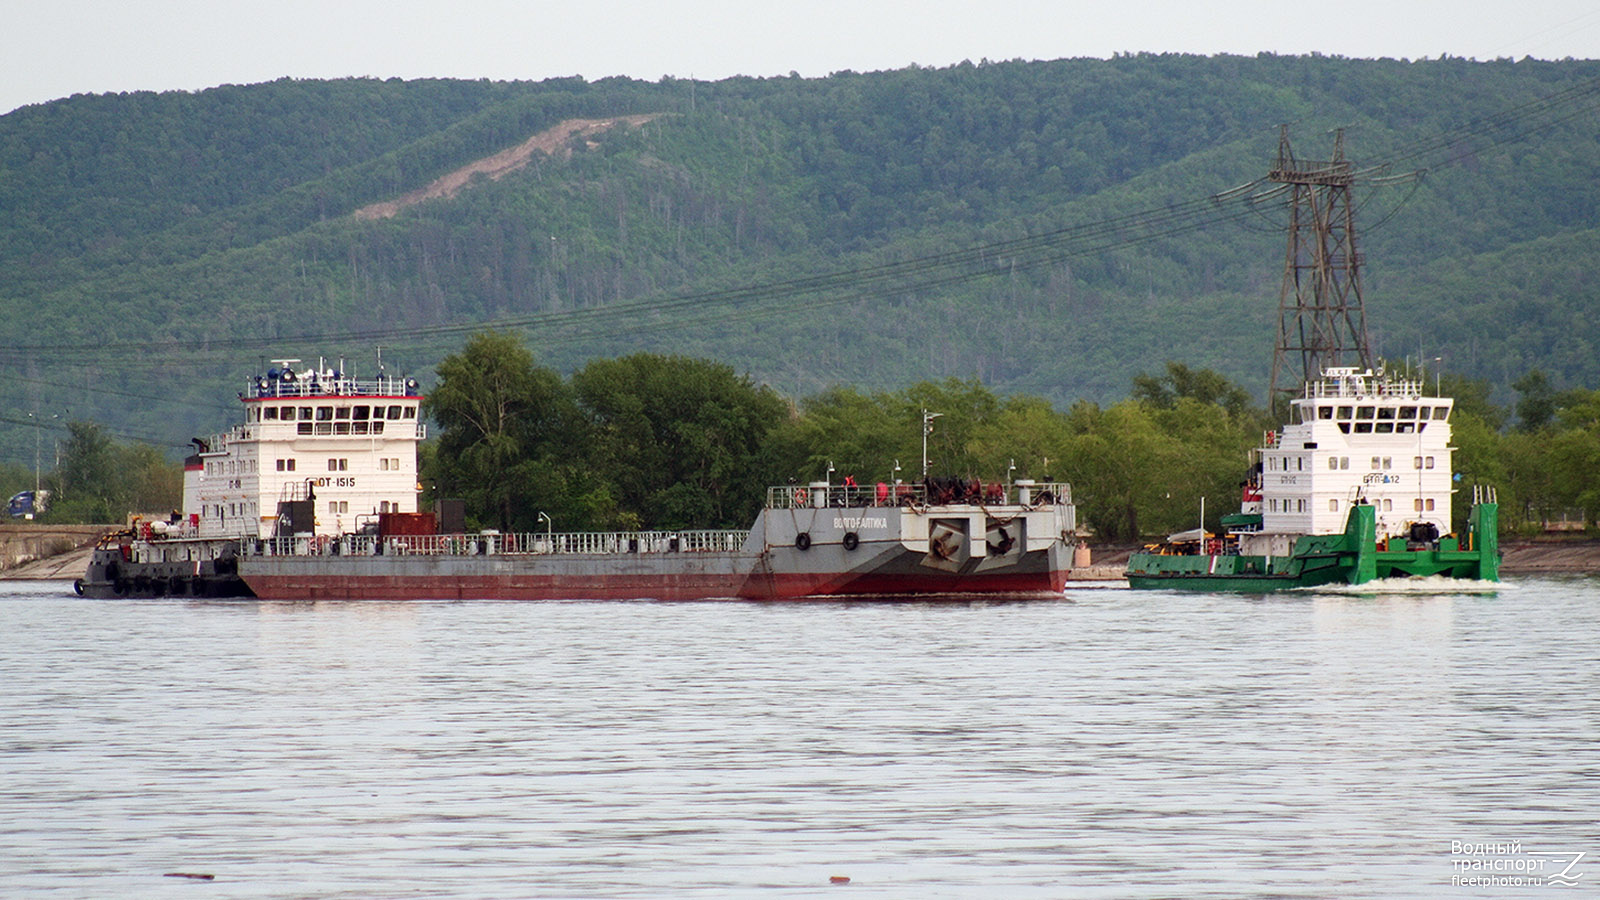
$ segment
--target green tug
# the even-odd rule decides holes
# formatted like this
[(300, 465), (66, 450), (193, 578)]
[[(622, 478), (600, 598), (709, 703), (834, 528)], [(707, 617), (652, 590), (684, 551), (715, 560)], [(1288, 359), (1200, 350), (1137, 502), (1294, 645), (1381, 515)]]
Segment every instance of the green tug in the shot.
[(1453, 490), (1450, 438), (1451, 398), (1423, 396), (1421, 381), (1379, 376), (1352, 368), (1330, 368), (1292, 404), (1294, 420), (1279, 433), (1268, 433), (1244, 490), (1240, 513), (1223, 517), (1221, 536), (1197, 530), (1177, 534), (1130, 557), (1126, 575), (1132, 588), (1259, 592), (1333, 584), (1358, 585), (1389, 578), (1434, 577), (1498, 581), (1497, 506), (1492, 489), (1476, 488), (1464, 535), (1449, 533)]
[[(1288, 200), (1289, 216), (1270, 399), (1303, 391), (1289, 402), (1289, 425), (1268, 435), (1253, 456), (1239, 514), (1222, 517), (1222, 536), (1199, 529), (1172, 536), (1131, 556), (1125, 573), (1132, 587), (1257, 592), (1332, 584), (1362, 585), (1380, 579), (1430, 576), (1498, 582), (1497, 509), (1493, 489), (1476, 486), (1464, 536), (1452, 533), (1451, 398), (1425, 395), (1426, 379), (1374, 374), (1362, 298), (1352, 187), (1381, 173), (1379, 169), (1358, 169), (1344, 154), (1343, 130), (1336, 131), (1333, 158), (1323, 161), (1296, 158), (1286, 125), (1281, 128), (1277, 159), (1265, 180), (1234, 191), (1264, 188), (1251, 202)], [(1299, 357), (1299, 386), (1281, 392), (1279, 376)], [(1354, 357), (1360, 367), (1336, 364)]]

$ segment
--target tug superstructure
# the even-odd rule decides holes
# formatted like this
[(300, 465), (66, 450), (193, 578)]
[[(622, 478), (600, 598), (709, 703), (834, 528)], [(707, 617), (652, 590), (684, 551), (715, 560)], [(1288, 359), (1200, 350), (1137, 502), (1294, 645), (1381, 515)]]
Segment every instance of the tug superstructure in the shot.
[(1358, 584), (1380, 578), (1435, 575), (1486, 580), (1498, 580), (1497, 510), (1492, 491), (1477, 488), (1464, 535), (1452, 534), (1453, 471), (1450, 420), (1454, 405), (1451, 398), (1427, 395), (1422, 379), (1386, 376), (1353, 367), (1332, 367), (1292, 402), (1290, 423), (1266, 435), (1243, 487), (1240, 513), (1222, 517), (1223, 534), (1214, 535), (1198, 529), (1173, 536), (1131, 556), (1126, 573), (1133, 587), (1268, 590), (1336, 582)]

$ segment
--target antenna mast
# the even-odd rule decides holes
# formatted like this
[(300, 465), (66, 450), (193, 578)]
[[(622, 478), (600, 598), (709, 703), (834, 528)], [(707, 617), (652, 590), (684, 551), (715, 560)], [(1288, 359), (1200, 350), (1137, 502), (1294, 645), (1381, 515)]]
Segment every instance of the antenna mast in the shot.
[(1364, 311), (1350, 187), (1359, 175), (1345, 158), (1343, 129), (1337, 129), (1332, 161), (1296, 160), (1289, 142), (1289, 125), (1282, 125), (1277, 160), (1267, 179), (1290, 187), (1291, 196), (1286, 257), (1280, 297), (1279, 320), (1268, 399), (1271, 405), (1298, 395), (1304, 383), (1318, 378), (1327, 367), (1354, 364), (1370, 369), (1373, 363)]

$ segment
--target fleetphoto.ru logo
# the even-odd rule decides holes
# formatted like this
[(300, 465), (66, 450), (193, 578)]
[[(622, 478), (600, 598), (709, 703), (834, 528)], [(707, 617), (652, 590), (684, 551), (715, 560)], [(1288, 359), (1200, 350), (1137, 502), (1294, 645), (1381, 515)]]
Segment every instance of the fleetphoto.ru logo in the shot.
[(1457, 886), (1519, 887), (1524, 886), (1575, 886), (1583, 876), (1580, 865), (1585, 856), (1585, 851), (1546, 851), (1525, 849), (1520, 841), (1502, 842), (1467, 842), (1452, 840), (1451, 845), (1452, 871), (1451, 884)]

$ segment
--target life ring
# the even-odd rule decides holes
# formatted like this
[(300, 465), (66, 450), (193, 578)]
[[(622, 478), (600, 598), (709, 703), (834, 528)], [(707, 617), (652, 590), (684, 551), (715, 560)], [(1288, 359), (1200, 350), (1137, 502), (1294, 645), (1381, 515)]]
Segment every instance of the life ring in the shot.
[(858, 534), (854, 532), (847, 532), (843, 537), (842, 542), (844, 549), (848, 551), (853, 551), (857, 549), (860, 542)]
[(796, 506), (804, 506), (808, 499), (808, 494), (805, 488), (796, 488), (793, 492), (793, 501)]
[(796, 536), (795, 543), (795, 547), (799, 550), (803, 552), (809, 549), (812, 543), (809, 533), (805, 532), (801, 532)]

